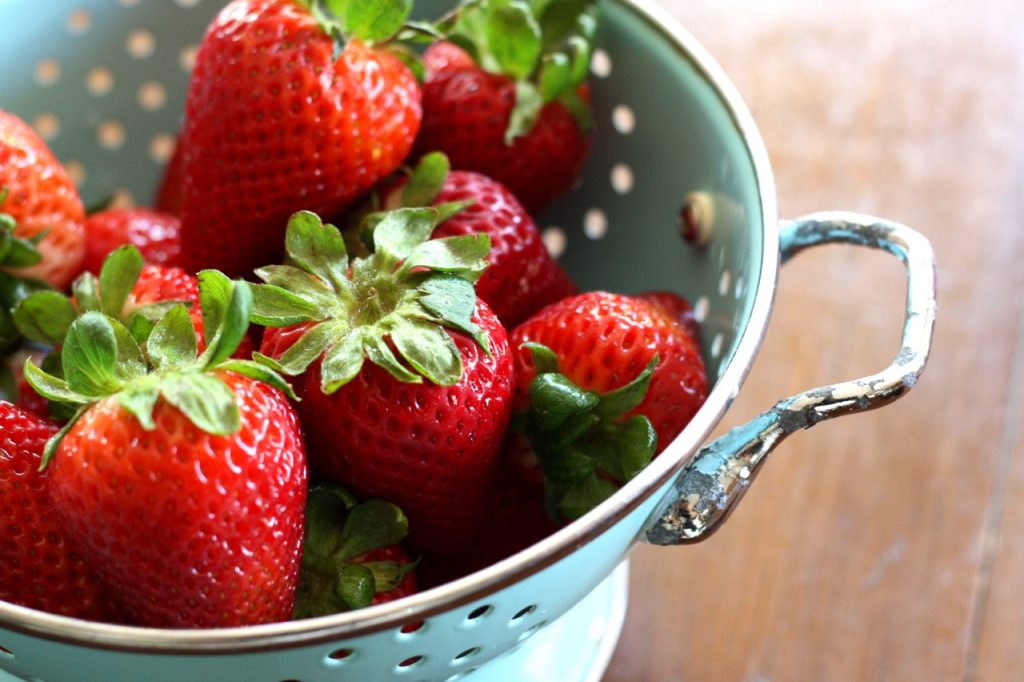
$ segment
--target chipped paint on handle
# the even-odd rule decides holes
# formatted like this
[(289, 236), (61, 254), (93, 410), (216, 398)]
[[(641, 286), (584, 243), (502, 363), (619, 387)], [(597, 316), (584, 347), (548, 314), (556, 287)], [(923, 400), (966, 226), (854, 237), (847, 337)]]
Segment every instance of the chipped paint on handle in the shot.
[(717, 529), (739, 501), (770, 452), (789, 435), (829, 418), (879, 408), (899, 398), (915, 386), (928, 358), (936, 311), (934, 255), (928, 240), (907, 226), (877, 218), (852, 213), (832, 212), (810, 215), (781, 225), (781, 255), (783, 263), (806, 248), (823, 244), (842, 243), (884, 250), (900, 258), (906, 264), (908, 283), (907, 308), (901, 347), (891, 364), (883, 371), (867, 377), (810, 390), (780, 402), (750, 422), (736, 428), (703, 448), (683, 471), (648, 522), (645, 529), (647, 542), (663, 545), (685, 544), (702, 540)]

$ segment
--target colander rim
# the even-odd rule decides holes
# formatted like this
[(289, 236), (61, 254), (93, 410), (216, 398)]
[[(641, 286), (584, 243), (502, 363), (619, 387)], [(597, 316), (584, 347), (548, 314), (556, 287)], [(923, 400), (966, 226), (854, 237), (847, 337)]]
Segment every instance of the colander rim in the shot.
[(680, 472), (721, 419), (735, 398), (761, 346), (774, 301), (779, 263), (779, 235), (775, 185), (767, 152), (753, 118), (737, 89), (705, 48), (665, 10), (650, 0), (608, 0), (629, 9), (667, 39), (674, 49), (702, 75), (727, 111), (751, 158), (760, 201), (763, 242), (760, 271), (748, 322), (742, 332), (731, 360), (710, 391), (707, 400), (684, 431), (634, 479), (585, 516), (524, 551), (468, 576), (396, 601), (346, 613), (305, 620), (235, 628), (176, 630), (98, 623), (47, 613), (0, 601), (0, 625), (12, 631), (49, 640), (107, 650), (169, 655), (222, 654), (278, 650), (355, 638), (417, 622), (461, 606), (477, 602), (558, 562), (620, 521)]

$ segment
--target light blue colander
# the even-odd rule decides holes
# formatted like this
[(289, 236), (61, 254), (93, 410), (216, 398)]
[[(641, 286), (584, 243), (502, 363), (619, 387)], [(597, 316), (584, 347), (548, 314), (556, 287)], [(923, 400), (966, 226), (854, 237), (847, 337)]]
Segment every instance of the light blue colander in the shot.
[[(770, 450), (790, 433), (832, 416), (876, 407), (904, 394), (924, 369), (934, 318), (934, 266), (928, 242), (904, 226), (852, 214), (821, 214), (790, 222), (778, 222), (772, 176), (759, 134), (737, 93), (704, 49), (648, 0), (601, 1), (600, 48), (592, 65), (597, 127), (595, 146), (579, 187), (540, 217), (546, 241), (582, 287), (631, 292), (668, 287), (689, 296), (702, 323), (703, 351), (714, 389), (693, 422), (644, 472), (590, 514), (528, 550), (476, 574), (406, 599), (353, 613), (293, 623), (210, 631), (172, 631), (94, 624), (0, 603), (0, 668), (25, 678), (45, 681), (173, 680), (285, 682), (490, 679), (488, 662), (515, 647), (578, 603), (611, 573), (638, 539), (670, 545), (698, 540), (714, 529), (745, 489)], [(120, 200), (148, 204), (179, 124), (191, 62), (205, 27), (223, 2), (209, 0), (0, 0), (0, 60), (5, 66), (0, 105), (33, 123), (71, 170), (88, 203), (112, 194)], [(865, 379), (816, 389), (782, 402), (751, 423), (697, 452), (738, 392), (759, 347), (769, 317), (779, 263), (805, 247), (826, 242), (844, 242), (884, 249), (900, 257), (908, 266), (908, 311), (902, 348), (889, 369)], [(419, 0), (418, 13), (439, 16), (448, 2)]]

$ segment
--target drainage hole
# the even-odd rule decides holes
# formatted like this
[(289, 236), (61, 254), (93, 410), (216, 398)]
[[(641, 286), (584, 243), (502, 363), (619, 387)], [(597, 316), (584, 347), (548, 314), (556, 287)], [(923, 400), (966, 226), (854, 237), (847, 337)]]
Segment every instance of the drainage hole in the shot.
[(349, 658), (354, 655), (354, 650), (350, 648), (341, 648), (333, 651), (328, 654), (327, 658), (332, 661), (341, 661)]
[(476, 621), (488, 615), (493, 611), (493, 607), (489, 605), (483, 605), (473, 610), (467, 617), (467, 621)]
[(414, 668), (424, 663), (426, 659), (426, 657), (422, 655), (417, 655), (405, 659), (398, 664), (397, 669), (398, 672), (405, 672)]
[(529, 615), (533, 613), (537, 610), (537, 605), (530, 605), (517, 612), (512, 618), (511, 622), (514, 623)]

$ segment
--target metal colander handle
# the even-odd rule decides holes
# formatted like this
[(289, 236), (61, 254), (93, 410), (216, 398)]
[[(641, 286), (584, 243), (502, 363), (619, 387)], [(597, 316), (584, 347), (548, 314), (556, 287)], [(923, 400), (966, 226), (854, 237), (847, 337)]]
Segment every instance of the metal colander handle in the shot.
[(908, 283), (906, 314), (901, 347), (892, 363), (883, 371), (861, 379), (815, 388), (782, 401), (750, 422), (734, 429), (700, 450), (657, 506), (645, 527), (646, 541), (660, 545), (688, 544), (704, 539), (720, 526), (746, 491), (770, 452), (789, 435), (830, 418), (881, 407), (901, 397), (915, 385), (927, 362), (936, 312), (934, 254), (927, 239), (907, 226), (874, 217), (844, 212), (820, 212), (781, 225), (781, 253), (783, 263), (806, 248), (835, 242), (882, 249), (898, 257), (906, 264)]

